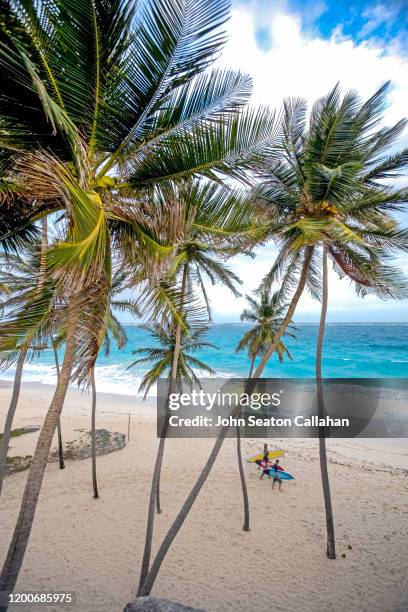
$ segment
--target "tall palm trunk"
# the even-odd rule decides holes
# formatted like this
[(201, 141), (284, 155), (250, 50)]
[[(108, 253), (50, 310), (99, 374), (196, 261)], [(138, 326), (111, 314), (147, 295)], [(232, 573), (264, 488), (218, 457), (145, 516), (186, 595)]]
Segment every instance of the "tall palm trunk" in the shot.
[[(221, 429), (220, 434), (215, 443), (207, 461), (184, 503), (163, 540), (144, 582), (139, 585), (138, 596), (145, 596), (149, 595), (156, 579), (158, 573), (166, 555), (173, 541), (189, 513), (209, 475), (227, 434), (230, 426), (226, 426)], [(284, 333), (290, 323), (306, 284), (308, 273), (313, 252), (313, 247), (308, 247), (305, 256), (297, 289), (292, 298), (287, 314), (284, 319), (280, 328), (275, 335), (274, 341), (269, 348), (267, 352), (269, 358), (275, 350), (280, 338)], [(249, 396), (252, 392), (256, 384), (256, 379), (259, 378), (267, 362), (264, 357), (256, 370), (254, 377), (248, 380), (245, 391)], [(233, 412), (235, 415), (240, 409), (240, 405)]]
[(96, 464), (96, 430), (95, 426), (96, 418), (96, 395), (95, 372), (93, 367), (91, 375), (92, 399), (91, 431), (92, 449), (92, 473), (93, 495), (96, 500), (99, 496), (98, 491), (97, 481)]
[[(324, 418), (325, 414), (325, 410), (322, 379), (322, 357), (323, 345), (328, 299), (328, 264), (327, 247), (323, 246), (323, 280), (322, 303), (319, 330), (316, 354), (316, 366), (317, 400), (319, 418)], [(327, 557), (331, 559), (336, 559), (334, 525), (328, 470), (326, 449), (325, 428), (319, 428), (319, 453), (321, 474), (326, 516), (327, 542)]]
[[(59, 466), (61, 470), (65, 468), (64, 459), (63, 448), (62, 435), (61, 420), (59, 416), (57, 426), (58, 446)], [(60, 368), (58, 356), (57, 347), (55, 341), (51, 336), (51, 343), (53, 347), (55, 364), (56, 366), (57, 378), (57, 382), (60, 375)]]
[[(23, 369), (29, 345), (28, 342), (20, 350), (19, 357), (16, 366), (16, 370), (14, 380), (12, 397), (7, 414), (6, 419), (0, 452), (0, 497), (2, 492), (3, 483), (6, 471), (7, 463), (7, 456), (13, 422), (17, 406), (21, 388), (21, 382)], [(44, 283), (46, 271), (46, 258), (47, 236), (47, 221), (45, 217), (42, 223), (40, 260), (39, 273), (37, 285), (37, 291), (40, 291)]]
[(20, 351), (17, 363), (13, 386), (13, 391), (11, 400), (7, 414), (4, 429), (3, 436), (0, 448), (0, 497), (2, 492), (3, 483), (6, 471), (7, 463), (7, 456), (13, 422), (20, 393), (23, 368), (28, 350), (27, 347), (23, 347)]
[(244, 518), (243, 531), (250, 531), (249, 514), (249, 501), (247, 488), (245, 475), (242, 463), (241, 440), (240, 428), (241, 427), (237, 426), (236, 431), (237, 455), (238, 465), (240, 477), (242, 492), (243, 500)]
[[(158, 448), (152, 479), (150, 496), (149, 500), (148, 515), (146, 530), (146, 535), (138, 591), (139, 596), (149, 571), (154, 527), (155, 505), (158, 513), (161, 513), (160, 500), (160, 479), (164, 453), (165, 441), (167, 433), (168, 423), (168, 419), (166, 414), (164, 421)], [(175, 342), (170, 385), (169, 394), (171, 393), (177, 379), (178, 364), (181, 346), (182, 325), (179, 320), (176, 329)], [(180, 301), (180, 311), (182, 316), (182, 311), (188, 275), (188, 263), (184, 263)]]
[[(172, 392), (175, 382), (177, 378), (178, 364), (181, 346), (181, 342), (182, 326), (181, 321), (178, 321), (176, 329), (175, 341), (171, 377), (171, 386), (172, 388), (170, 392)], [(162, 432), (160, 443), (163, 440), (161, 447), (159, 445), (159, 454), (161, 454), (161, 458), (158, 467), (158, 473), (156, 491), (156, 505), (157, 513), (161, 514), (160, 493), (160, 482), (163, 454), (164, 456), (164, 447), (167, 431), (167, 422), (165, 422), (164, 429)], [(188, 263), (186, 262), (183, 267), (183, 273), (180, 300), (180, 313), (183, 317), (184, 300), (188, 275)]]
[[(63, 406), (75, 359), (76, 343), (76, 331), (78, 316), (78, 310), (75, 298), (70, 309), (65, 355), (60, 375), (53, 398), (42, 427), (32, 461), (27, 480), (16, 525), (6, 559), (4, 563), (0, 577), (0, 592), (13, 592), (23, 563), (33, 523), (38, 500), (47, 463), (50, 449), (57, 424)], [(8, 606), (0, 606), (0, 612), (6, 612)]]
[[(244, 518), (243, 531), (250, 531), (249, 506), (249, 500), (246, 481), (245, 474), (242, 463), (242, 457), (241, 440), (240, 427), (237, 425), (236, 432), (237, 439), (236, 437), (237, 458), (240, 478), (241, 483), (243, 502)], [(256, 355), (254, 355), (251, 360), (250, 369), (249, 373), (248, 378), (251, 378), (253, 372)]]

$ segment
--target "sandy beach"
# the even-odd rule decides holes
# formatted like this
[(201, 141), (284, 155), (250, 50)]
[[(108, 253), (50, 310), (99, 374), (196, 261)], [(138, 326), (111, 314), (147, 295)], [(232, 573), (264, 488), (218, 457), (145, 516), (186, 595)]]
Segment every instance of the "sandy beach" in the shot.
[[(251, 510), (251, 532), (242, 532), (241, 492), (233, 439), (228, 439), (200, 496), (162, 566), (153, 594), (211, 611), (333, 611), (402, 612), (408, 608), (408, 445), (406, 440), (329, 440), (328, 445), (338, 558), (330, 562), (325, 555), (325, 520), (316, 440), (269, 440), (271, 447), (286, 450), (281, 463), (297, 480), (283, 484), (283, 492), (272, 491), (270, 481), (260, 481), (256, 466), (245, 463)], [(154, 402), (116, 395), (98, 394), (97, 427), (127, 433), (129, 412), (131, 416), (130, 440), (123, 450), (98, 458), (99, 500), (92, 499), (90, 459), (69, 462), (62, 472), (55, 463), (48, 465), (33, 530), (16, 590), (76, 591), (78, 611), (85, 612), (119, 611), (136, 594), (144, 536), (150, 482), (157, 444)], [(168, 440), (162, 477), (162, 515), (156, 515), (154, 553), (194, 481), (214, 441), (210, 440)], [(27, 473), (23, 472), (7, 477), (0, 503), (0, 556), (3, 561), (14, 526)], [(52, 386), (24, 384), (14, 426), (41, 425), (52, 391)], [(90, 397), (70, 388), (62, 417), (64, 442), (78, 438), (78, 430), (90, 429)], [(10, 456), (32, 454), (38, 434), (34, 433), (11, 439)], [(11, 383), (0, 383), (0, 426), (3, 422), (11, 393)], [(260, 450), (263, 440), (243, 440), (244, 458)]]

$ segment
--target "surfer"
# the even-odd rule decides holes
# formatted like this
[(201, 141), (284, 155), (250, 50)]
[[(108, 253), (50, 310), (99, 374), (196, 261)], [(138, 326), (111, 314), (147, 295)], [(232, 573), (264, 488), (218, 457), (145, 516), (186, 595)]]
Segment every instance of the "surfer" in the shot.
[(264, 444), (263, 453), (263, 459), (261, 460), (256, 461), (256, 462), (258, 466), (258, 471), (262, 466), (266, 468), (268, 465), (269, 457), (269, 453), (268, 444), (266, 443)]
[[(279, 464), (279, 463), (278, 459), (271, 467), (271, 462), (269, 462), (269, 454), (267, 451), (266, 456), (267, 457), (265, 460), (265, 454), (263, 460), (261, 464), (263, 468), (263, 472), (259, 479), (263, 479), (266, 474), (268, 478), (272, 478), (271, 470), (277, 465), (275, 464)], [(279, 468), (282, 469), (283, 471), (283, 468)]]
[(279, 460), (276, 460), (272, 467), (268, 470), (269, 474), (273, 479), (272, 486), (272, 490), (274, 487), (276, 482), (278, 482), (278, 486), (280, 492), (281, 491), (282, 481), (282, 480), (279, 475), (279, 471), (284, 471), (284, 468), (280, 467)]

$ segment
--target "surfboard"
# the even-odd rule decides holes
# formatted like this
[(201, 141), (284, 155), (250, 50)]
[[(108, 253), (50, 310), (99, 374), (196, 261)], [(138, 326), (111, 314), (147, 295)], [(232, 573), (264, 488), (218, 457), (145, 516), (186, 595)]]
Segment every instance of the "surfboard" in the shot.
[[(288, 473), (284, 471), (277, 471), (277, 473), (281, 479), (282, 480), (293, 480), (296, 478), (295, 477)], [(273, 478), (275, 473), (275, 470), (270, 469), (269, 471), (269, 475)]]
[[(273, 451), (269, 451), (268, 456), (269, 459), (271, 460), (275, 459), (284, 455), (284, 451), (282, 450), (275, 450)], [(262, 453), (252, 457), (248, 458), (246, 462), (252, 463), (256, 463), (256, 461), (262, 461), (264, 456), (263, 453)]]

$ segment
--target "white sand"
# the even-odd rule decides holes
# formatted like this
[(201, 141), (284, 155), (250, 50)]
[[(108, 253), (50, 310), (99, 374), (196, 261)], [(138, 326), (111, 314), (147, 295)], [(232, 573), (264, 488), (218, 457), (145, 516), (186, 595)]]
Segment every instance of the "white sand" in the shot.
[[(340, 611), (395, 612), (408, 610), (407, 568), (408, 564), (408, 449), (406, 441), (340, 440), (328, 442), (338, 559), (330, 562), (325, 555), (325, 524), (316, 439), (271, 441), (271, 445), (287, 450), (282, 465), (297, 477), (295, 482), (283, 483), (284, 492), (272, 491), (269, 481), (259, 481), (256, 466), (245, 464), (251, 508), (251, 532), (242, 532), (241, 492), (235, 453), (235, 440), (228, 439), (205, 486), (163, 565), (152, 593), (211, 611)], [(129, 397), (102, 395), (98, 397), (98, 426), (127, 433), (127, 413), (132, 412), (130, 441), (124, 450), (97, 459), (101, 499), (92, 499), (90, 460), (70, 462), (62, 472), (55, 463), (48, 466), (26, 558), (17, 588), (23, 590), (77, 591), (77, 609), (83, 612), (119, 611), (132, 598), (138, 582), (151, 474), (157, 446), (154, 404), (145, 405)], [(162, 482), (163, 513), (156, 517), (154, 552), (195, 479), (212, 446), (213, 440), (171, 440), (167, 441)], [(0, 556), (3, 560), (14, 526), (27, 472), (7, 477), (0, 505)], [(49, 386), (25, 384), (14, 426), (41, 424), (52, 390)], [(78, 437), (77, 429), (89, 429), (90, 398), (70, 389), (62, 420), (65, 441)], [(12, 439), (10, 455), (33, 454), (37, 433)], [(0, 426), (4, 418), (10, 396), (10, 384), (0, 384)], [(262, 446), (263, 440), (243, 440), (244, 457), (254, 453)]]

